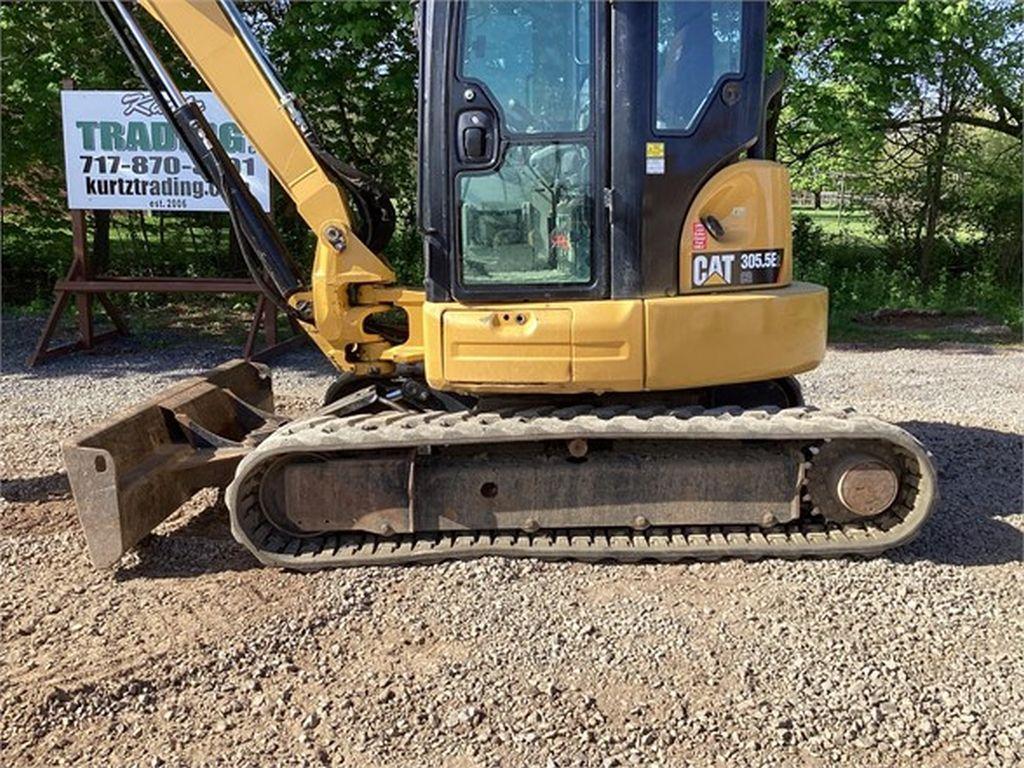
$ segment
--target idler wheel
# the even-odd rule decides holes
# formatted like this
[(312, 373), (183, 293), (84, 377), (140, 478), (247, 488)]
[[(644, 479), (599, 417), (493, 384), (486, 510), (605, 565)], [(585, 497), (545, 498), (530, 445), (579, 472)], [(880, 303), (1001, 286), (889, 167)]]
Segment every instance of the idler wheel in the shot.
[(836, 488), (838, 497), (845, 508), (859, 517), (872, 517), (888, 509), (895, 500), (898, 492), (898, 478), (896, 472), (884, 463), (869, 457), (855, 457), (847, 461), (848, 468), (841, 472)]
[(886, 447), (863, 441), (834, 440), (823, 445), (813, 459), (807, 478), (808, 489), (813, 504), (827, 520), (842, 523), (875, 517), (889, 509), (897, 499), (901, 483), (900, 463), (892, 451)]

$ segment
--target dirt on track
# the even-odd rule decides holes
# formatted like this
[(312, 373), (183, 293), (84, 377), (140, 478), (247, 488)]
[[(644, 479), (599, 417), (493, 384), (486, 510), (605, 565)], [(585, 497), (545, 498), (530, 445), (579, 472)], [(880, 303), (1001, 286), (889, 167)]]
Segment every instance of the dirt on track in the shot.
[[(802, 378), (808, 402), (824, 407), (848, 405), (904, 425), (936, 455), (943, 501), (920, 539), (882, 559), (622, 566), (497, 560), (300, 574), (263, 569), (231, 539), (217, 494), (204, 491), (112, 572), (89, 567), (60, 461), (58, 441), (191, 373), (230, 358), (237, 350), (220, 343), (152, 335), (28, 371), (21, 365), (39, 325), (34, 320), (4, 319), (0, 452), (0, 761), (5, 765), (150, 765), (647, 766), (1014, 765), (1024, 760), (1024, 513), (1021, 499), (1024, 353), (1020, 348), (948, 344), (934, 349), (832, 349), (823, 368)], [(299, 351), (275, 362), (274, 377), (280, 407), (295, 414), (313, 406), (330, 380), (330, 372), (313, 351)]]

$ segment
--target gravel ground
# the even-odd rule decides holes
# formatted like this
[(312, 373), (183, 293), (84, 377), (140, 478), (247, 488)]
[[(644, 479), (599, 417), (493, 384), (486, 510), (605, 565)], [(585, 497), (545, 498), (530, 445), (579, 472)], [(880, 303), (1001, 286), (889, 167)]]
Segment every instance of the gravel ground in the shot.
[[(486, 560), (433, 566), (344, 570), (306, 575), (262, 569), (229, 537), (224, 509), (211, 494), (200, 495), (112, 573), (89, 568), (60, 462), (57, 441), (184, 376), (235, 355), (225, 344), (154, 335), (26, 371), (21, 364), (39, 327), (36, 321), (5, 320), (0, 400), (3, 497), (0, 526), (0, 758), (3, 764), (538, 766), (810, 765), (1003, 766), (1024, 761), (1024, 628), (1022, 474), (1024, 350), (953, 345), (930, 349), (832, 349), (823, 368), (803, 378), (807, 401), (825, 407), (848, 405), (903, 424), (934, 452), (940, 469), (942, 503), (918, 541), (878, 560), (619, 566)], [(316, 402), (329, 380), (328, 368), (309, 350), (278, 359), (273, 376), (283, 409), (298, 412)]]

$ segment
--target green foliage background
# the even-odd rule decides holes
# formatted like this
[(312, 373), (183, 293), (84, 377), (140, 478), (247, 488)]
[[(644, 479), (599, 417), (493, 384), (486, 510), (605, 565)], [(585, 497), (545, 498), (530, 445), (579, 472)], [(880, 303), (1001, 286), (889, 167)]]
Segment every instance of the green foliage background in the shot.
[[(822, 193), (841, 191), (840, 212), (861, 217), (856, 237), (830, 226), (828, 216), (797, 217), (797, 275), (829, 284), (837, 317), (881, 306), (970, 306), (1019, 328), (1021, 276), (1021, 124), (1024, 6), (1011, 0), (911, 0), (901, 3), (779, 0), (770, 6), (769, 66), (786, 74), (785, 90), (770, 112), (769, 145), (791, 169), (795, 189), (821, 198)], [(273, 0), (246, 4), (244, 10), (291, 90), (298, 94), (328, 147), (339, 157), (382, 179), (396, 196), (401, 226), (388, 254), (404, 281), (415, 284), (422, 278), (419, 239), (415, 229), (416, 53), (411, 2), (289, 2)], [(0, 5), (2, 71), (3, 299), (6, 306), (45, 305), (53, 281), (65, 270), (71, 245), (64, 200), (59, 105), (60, 80), (73, 77), (81, 88), (136, 88), (137, 80), (90, 2), (13, 2)], [(222, 215), (160, 216), (117, 214), (111, 234), (111, 271), (138, 274), (242, 274)], [(309, 254), (310, 237), (288, 200), (276, 192), (274, 214), (295, 255)], [(202, 87), (161, 29), (138, 14), (183, 88)]]
[(834, 320), (847, 321), (853, 314), (884, 306), (933, 308), (951, 312), (974, 308), (1021, 330), (1021, 140), (1024, 56), (1024, 6), (1011, 0), (968, 0), (887, 2), (818, 2), (774, 2), (770, 12), (769, 65), (786, 73), (786, 88), (771, 114), (778, 159), (789, 166), (795, 187), (819, 198), (824, 190), (842, 191), (847, 214), (864, 213), (859, 232), (837, 231), (825, 217), (796, 216), (797, 273), (832, 288)]

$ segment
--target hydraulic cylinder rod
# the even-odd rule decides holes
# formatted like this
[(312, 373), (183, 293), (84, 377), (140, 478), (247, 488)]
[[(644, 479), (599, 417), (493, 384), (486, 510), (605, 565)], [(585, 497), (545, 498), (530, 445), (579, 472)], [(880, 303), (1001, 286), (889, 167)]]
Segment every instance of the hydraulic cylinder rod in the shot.
[(294, 264), (276, 229), (251, 192), (219, 141), (198, 105), (185, 99), (140, 26), (122, 0), (97, 3), (99, 9), (133, 65), (204, 177), (217, 187), (226, 204), (248, 267), (253, 278), (276, 305), (308, 322), (313, 319), (309, 304), (290, 307), (288, 298), (302, 290)]

